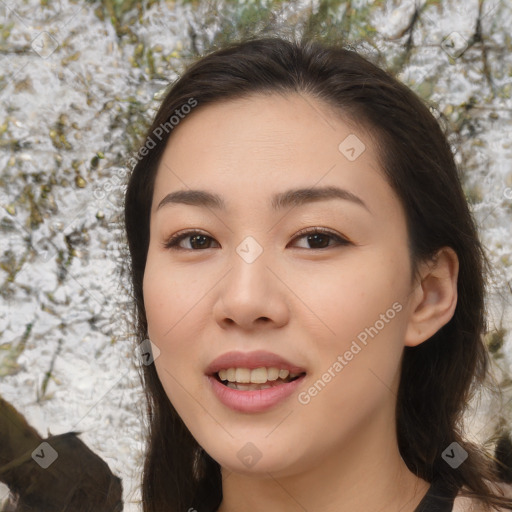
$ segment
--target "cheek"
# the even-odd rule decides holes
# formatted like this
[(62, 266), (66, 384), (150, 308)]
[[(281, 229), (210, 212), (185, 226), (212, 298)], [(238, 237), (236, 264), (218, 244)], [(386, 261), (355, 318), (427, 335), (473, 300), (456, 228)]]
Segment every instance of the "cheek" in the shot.
[(204, 290), (204, 282), (201, 286), (195, 275), (190, 272), (185, 272), (178, 267), (172, 268), (165, 260), (165, 256), (154, 255), (149, 251), (143, 282), (143, 290), (144, 304), (148, 325), (148, 333), (151, 339), (158, 344), (167, 344), (174, 338), (174, 334), (180, 325), (189, 315), (194, 314), (194, 309), (199, 303)]
[(314, 411), (338, 425), (340, 420), (336, 418), (337, 411), (358, 411), (362, 414), (379, 404), (394, 386), (403, 350), (405, 330), (407, 325), (406, 305), (403, 298), (407, 295), (408, 275), (402, 271), (406, 257), (400, 259), (396, 254), (394, 260), (383, 252), (379, 253), (358, 253), (357, 258), (347, 259), (335, 269), (326, 269), (325, 274), (315, 273), (315, 286), (308, 287), (304, 282), (296, 289), (297, 295), (306, 298), (304, 302), (315, 315), (306, 314), (303, 318), (312, 317), (311, 326), (316, 323), (316, 329), (305, 327), (307, 332), (315, 332), (310, 346), (317, 362), (313, 377), (301, 403), (311, 401), (310, 413)]
[(185, 272), (178, 267), (172, 268), (165, 262), (165, 255), (162, 257), (149, 252), (143, 282), (143, 295), (148, 327), (148, 338), (160, 349), (160, 354), (155, 360), (155, 366), (159, 377), (169, 398), (176, 405), (182, 402), (180, 389), (186, 384), (188, 392), (194, 392), (197, 382), (191, 382), (190, 376), (197, 372), (197, 357), (199, 348), (195, 341), (201, 339), (200, 334), (204, 327), (200, 320), (206, 313), (207, 301), (201, 300), (208, 288), (204, 283), (200, 286), (200, 279), (191, 272)]
[(308, 422), (310, 431), (318, 429), (324, 432), (326, 439), (348, 436), (350, 430), (359, 428), (379, 410), (390, 406), (395, 399), (406, 324), (405, 308), (398, 299), (400, 294), (383, 279), (378, 285), (375, 281), (379, 273), (353, 273), (325, 286), (327, 300), (320, 312), (320, 316), (333, 332), (325, 336), (315, 336), (315, 343), (310, 345), (316, 353), (315, 369), (307, 386), (298, 397), (304, 421)]
[[(311, 270), (289, 275), (288, 283), (297, 297), (301, 298), (305, 306), (300, 308), (303, 312), (297, 320), (305, 327), (316, 328), (317, 332), (316, 341), (323, 341), (334, 350), (341, 350), (367, 328), (372, 327), (377, 322), (377, 329), (389, 332), (392, 323), (396, 324), (402, 322), (405, 315), (397, 315), (393, 307), (394, 302), (402, 302), (407, 293), (407, 277), (402, 270), (403, 264), (395, 254), (395, 261), (384, 253), (368, 250), (355, 252), (333, 265), (318, 266), (313, 273)], [(384, 320), (386, 329), (381, 329)], [(382, 313), (386, 317), (381, 320)]]

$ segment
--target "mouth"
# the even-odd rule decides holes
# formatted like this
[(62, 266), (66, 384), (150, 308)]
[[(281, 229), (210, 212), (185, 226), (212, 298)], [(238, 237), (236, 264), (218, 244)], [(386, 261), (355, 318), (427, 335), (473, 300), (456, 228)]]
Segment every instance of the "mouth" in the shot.
[(295, 393), (306, 377), (306, 368), (291, 362), (278, 355), (264, 351), (243, 352), (235, 351), (223, 354), (210, 363), (205, 372), (210, 389), (215, 397), (223, 404), (234, 411), (245, 413), (260, 413), (271, 409), (284, 402)]
[(216, 380), (228, 388), (240, 391), (256, 391), (268, 389), (292, 382), (300, 378), (307, 373), (301, 372), (292, 373), (287, 369), (275, 367), (260, 367), (255, 369), (243, 368), (233, 368), (222, 369), (212, 375)]

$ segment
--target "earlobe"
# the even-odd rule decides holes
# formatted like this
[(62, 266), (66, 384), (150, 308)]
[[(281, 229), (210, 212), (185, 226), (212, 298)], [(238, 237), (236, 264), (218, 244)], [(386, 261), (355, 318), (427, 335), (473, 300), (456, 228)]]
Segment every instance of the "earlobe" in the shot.
[(428, 339), (449, 322), (453, 316), (457, 302), (457, 282), (459, 266), (458, 258), (454, 250), (448, 246), (439, 250), (433, 259), (423, 263), (420, 269), (418, 281), (410, 302), (410, 317), (405, 336), (405, 346), (417, 346)]

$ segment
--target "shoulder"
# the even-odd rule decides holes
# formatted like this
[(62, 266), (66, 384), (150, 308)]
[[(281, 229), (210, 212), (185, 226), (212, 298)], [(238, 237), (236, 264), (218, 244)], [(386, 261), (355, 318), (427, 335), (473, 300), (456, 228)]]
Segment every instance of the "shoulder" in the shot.
[[(464, 496), (459, 492), (454, 501), (452, 512), (489, 512), (484, 507), (481, 501), (475, 498), (469, 498)], [(501, 483), (493, 483), (494, 489), (497, 494), (508, 497), (512, 499), (512, 485)], [(494, 512), (506, 512), (507, 509), (500, 508)]]

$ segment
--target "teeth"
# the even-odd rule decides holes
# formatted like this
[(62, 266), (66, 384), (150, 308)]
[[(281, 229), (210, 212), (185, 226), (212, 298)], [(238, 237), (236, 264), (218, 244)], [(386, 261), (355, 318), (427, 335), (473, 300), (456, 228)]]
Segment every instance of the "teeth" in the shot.
[[(242, 368), (232, 368), (219, 370), (218, 375), (221, 381), (226, 381), (230, 383), (245, 384), (264, 384), (267, 382), (277, 381), (279, 379), (288, 381), (299, 376), (301, 373), (290, 373), (289, 370), (281, 369), (274, 367), (267, 368), (262, 367), (254, 369)], [(258, 386), (258, 389), (265, 389), (265, 387)], [(242, 389), (240, 387), (236, 389)]]
[(250, 382), (255, 383), (263, 384), (263, 383), (267, 382), (268, 378), (267, 377), (268, 373), (266, 368), (262, 367), (264, 368), (261, 368), (253, 369), (250, 374)]
[(277, 368), (272, 367), (267, 369), (267, 379), (270, 381), (274, 381), (278, 379), (279, 377), (279, 369)]
[(251, 381), (251, 370), (246, 368), (237, 368), (236, 371), (236, 382), (243, 383), (250, 383)]
[(283, 369), (279, 370), (279, 378), (284, 379), (286, 379), (289, 375), (290, 372), (287, 370), (281, 370)]
[(272, 387), (272, 386), (265, 384), (260, 384), (248, 383), (250, 384), (236, 383), (228, 382), (226, 385), (232, 389), (240, 390), (244, 391), (261, 390), (267, 389)]

